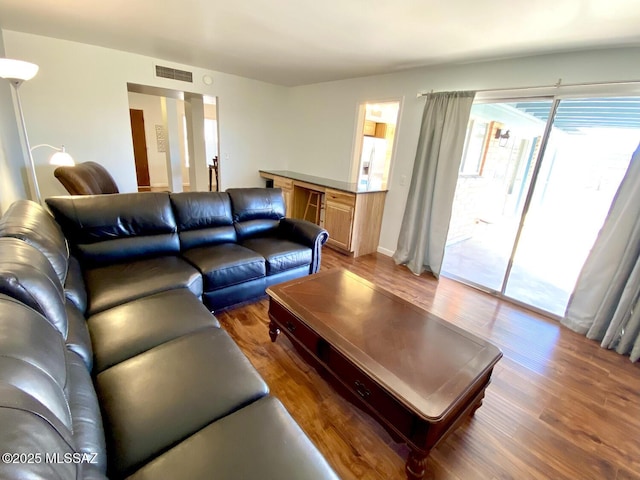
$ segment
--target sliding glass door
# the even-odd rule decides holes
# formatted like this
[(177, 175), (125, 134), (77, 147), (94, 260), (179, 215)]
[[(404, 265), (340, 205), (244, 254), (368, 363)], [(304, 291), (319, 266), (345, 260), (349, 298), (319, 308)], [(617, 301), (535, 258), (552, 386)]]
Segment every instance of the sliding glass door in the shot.
[(459, 177), (443, 267), (444, 274), (557, 315), (563, 314), (581, 268), (610, 207), (611, 202), (640, 138), (640, 98), (543, 99), (473, 105)]
[(530, 186), (536, 158), (553, 103), (552, 98), (533, 101), (541, 113), (539, 118), (519, 111), (516, 103), (473, 104), (465, 147), (463, 154), (442, 270), (444, 274), (478, 285), (495, 292), (501, 292), (526, 199)]

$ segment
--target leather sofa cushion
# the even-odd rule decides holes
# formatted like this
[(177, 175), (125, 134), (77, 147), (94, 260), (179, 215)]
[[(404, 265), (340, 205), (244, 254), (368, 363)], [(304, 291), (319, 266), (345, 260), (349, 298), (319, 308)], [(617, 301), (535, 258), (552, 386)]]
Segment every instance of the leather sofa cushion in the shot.
[[(61, 455), (73, 453), (73, 449), (59, 433), (56, 428), (38, 413), (25, 408), (24, 402), (20, 398), (20, 403), (7, 405), (7, 399), (2, 387), (0, 385), (0, 426), (0, 444), (6, 452), (10, 446), (11, 452), (22, 453), (41, 453), (44, 458), (44, 453), (53, 453)], [(30, 480), (34, 479), (59, 480), (66, 480), (80, 478), (77, 471), (78, 466), (70, 463), (48, 463), (43, 461), (39, 463), (10, 463), (0, 462), (0, 478), (8, 480)]]
[(67, 242), (60, 227), (53, 218), (42, 206), (35, 202), (27, 200), (18, 200), (11, 205), (0, 220), (0, 237), (10, 237), (17, 238), (30, 244), (42, 252), (48, 259), (59, 278), (60, 282), (64, 284), (67, 273), (67, 264), (69, 253)]
[(126, 303), (93, 315), (87, 321), (94, 344), (95, 374), (114, 365), (157, 346), (186, 334), (208, 327), (219, 327), (218, 321), (196, 297), (187, 289), (182, 288), (163, 292)]
[[(96, 385), (102, 409), (109, 454), (108, 476), (118, 478), (131, 473), (155, 456), (220, 418), (229, 414), (267, 394), (268, 388), (255, 369), (224, 330), (212, 327), (176, 339), (118, 364), (100, 373), (96, 378)], [(177, 478), (187, 478), (183, 474)]]
[(285, 216), (285, 209), (283, 196), (281, 188), (231, 188), (226, 191), (230, 195), (234, 222), (241, 222), (267, 219), (274, 220), (279, 220)]
[(44, 254), (34, 247), (16, 238), (0, 238), (0, 292), (16, 299), (45, 316), (50, 323), (59, 331), (64, 339), (67, 335), (67, 320), (64, 303), (64, 295), (62, 285), (52, 266)]
[(65, 387), (65, 393), (67, 397), (72, 419), (73, 430), (72, 432), (76, 451), (89, 454), (97, 454), (94, 458), (94, 464), (102, 473), (106, 471), (107, 460), (104, 433), (97, 395), (94, 389), (91, 377), (84, 364), (84, 360), (72, 351), (67, 350), (66, 358), (68, 381)]
[(214, 290), (203, 292), (203, 302), (211, 311), (218, 312), (247, 301), (247, 299), (255, 299), (265, 296), (265, 289), (272, 285), (308, 275), (310, 266), (306, 265), (290, 269), (283, 272), (274, 274), (236, 285)]
[(66, 341), (67, 348), (80, 356), (84, 362), (86, 370), (91, 371), (93, 367), (93, 356), (92, 345), (86, 319), (73, 303), (67, 302), (65, 306), (68, 320), (68, 333)]
[(255, 238), (244, 241), (242, 245), (262, 255), (266, 260), (266, 274), (271, 275), (295, 268), (310, 265), (312, 260), (312, 250), (304, 245), (286, 240), (275, 238)]
[(236, 233), (234, 227), (229, 194), (220, 192), (183, 192), (169, 194), (175, 213), (182, 251), (205, 245), (214, 245), (224, 243), (236, 243)]
[(72, 424), (64, 390), (67, 380), (64, 341), (56, 330), (44, 317), (34, 310), (15, 300), (0, 294), (0, 385), (11, 385), (32, 397), (60, 422), (71, 431)]
[(235, 223), (236, 234), (240, 242), (251, 238), (260, 237), (266, 237), (268, 236), (273, 237), (277, 236), (279, 228), (280, 220), (260, 219), (256, 219)]
[(119, 262), (179, 253), (179, 240), (175, 220), (168, 193), (149, 192), (125, 194), (64, 197), (53, 197), (45, 200), (55, 216), (70, 244), (71, 251), (86, 266), (106, 265)]
[(116, 264), (90, 269), (84, 272), (86, 286), (89, 297), (88, 315), (92, 315), (98, 312), (144, 296), (176, 288), (188, 288), (197, 297), (202, 296), (202, 278), (200, 272), (184, 260), (175, 256), (167, 256)]
[(234, 223), (239, 243), (254, 237), (273, 236), (277, 234), (280, 219), (285, 216), (285, 207), (281, 189), (277, 188), (234, 188), (226, 190), (231, 200)]
[(78, 261), (75, 257), (71, 256), (69, 258), (67, 274), (66, 280), (64, 284), (64, 293), (66, 298), (70, 301), (84, 314), (87, 308), (87, 296), (81, 267)]
[(269, 396), (259, 400), (201, 430), (143, 467), (126, 480), (172, 480), (177, 478), (226, 480), (245, 479), (277, 480), (286, 479), (335, 479), (339, 478), (278, 400)]
[(216, 313), (247, 301), (249, 299), (255, 299), (265, 296), (266, 280), (271, 277), (260, 277), (260, 278), (234, 285), (204, 292), (202, 299), (207, 308)]
[(255, 252), (237, 244), (228, 243), (219, 245), (196, 248), (183, 252), (183, 257), (196, 266), (203, 276), (204, 284), (204, 291), (210, 291), (264, 277), (266, 273), (264, 258)]

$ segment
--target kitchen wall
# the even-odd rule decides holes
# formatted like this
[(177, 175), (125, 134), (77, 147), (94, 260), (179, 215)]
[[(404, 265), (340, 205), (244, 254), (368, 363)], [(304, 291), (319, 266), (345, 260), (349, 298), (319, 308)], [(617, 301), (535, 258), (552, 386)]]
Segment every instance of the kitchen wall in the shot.
[[(56, 145), (64, 144), (77, 162), (92, 160), (101, 163), (111, 172), (122, 191), (137, 191), (130, 126), (127, 82), (177, 90), (188, 88), (194, 93), (218, 97), (220, 122), (221, 184), (223, 189), (234, 186), (262, 186), (258, 170), (267, 164), (277, 168), (286, 168), (288, 146), (283, 139), (288, 88), (223, 73), (167, 62), (144, 56), (64, 40), (4, 30), (4, 45), (7, 56), (33, 62), (41, 66), (38, 75), (21, 87), (22, 99), (31, 144), (48, 143)], [(53, 174), (53, 167), (47, 164), (50, 152), (40, 149), (35, 152), (36, 171), (44, 197), (66, 193)], [(154, 77), (155, 63), (192, 71), (194, 84)], [(204, 75), (210, 75), (214, 81), (209, 87), (202, 80)], [(0, 90), (0, 99), (7, 92)]]
[[(16, 113), (14, 107), (12, 89), (8, 81), (0, 79), (0, 215), (6, 210), (13, 201), (26, 196), (27, 187), (25, 167), (23, 153), (20, 143)], [(5, 57), (4, 39), (0, 34), (0, 57)]]
[(407, 197), (425, 98), (415, 98), (419, 91), (513, 88), (523, 86), (554, 85), (560, 77), (565, 84), (587, 82), (640, 81), (640, 48), (613, 49), (540, 56), (507, 60), (415, 69), (403, 72), (295, 87), (291, 89), (289, 128), (289, 169), (341, 180), (348, 180), (353, 153), (358, 104), (367, 101), (373, 102), (401, 98), (402, 102), (398, 127), (396, 157), (392, 165), (381, 235), (379, 251), (391, 255), (395, 250)]

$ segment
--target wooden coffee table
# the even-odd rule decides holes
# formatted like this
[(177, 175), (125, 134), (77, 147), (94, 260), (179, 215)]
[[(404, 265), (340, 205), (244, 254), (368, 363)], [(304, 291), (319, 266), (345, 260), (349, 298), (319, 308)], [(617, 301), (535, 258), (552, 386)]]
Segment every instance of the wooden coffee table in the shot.
[(269, 334), (273, 342), (282, 330), (307, 360), (323, 373), (344, 394), (379, 421), (395, 439), (406, 443), (410, 449), (405, 470), (409, 479), (421, 479), (425, 476), (427, 457), (432, 449), (480, 406), (494, 366), (502, 356), (499, 348), (443, 320), (347, 271), (335, 269), (276, 285), (266, 289), (270, 299), (269, 315), (270, 319)]

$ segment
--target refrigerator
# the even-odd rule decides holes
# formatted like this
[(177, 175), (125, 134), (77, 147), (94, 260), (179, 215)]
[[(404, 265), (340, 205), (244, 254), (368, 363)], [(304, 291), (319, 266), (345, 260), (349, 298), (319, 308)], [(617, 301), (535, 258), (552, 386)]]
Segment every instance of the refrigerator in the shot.
[(387, 149), (387, 139), (369, 136), (363, 136), (363, 143), (360, 164), (358, 182), (358, 188), (366, 190), (377, 190), (385, 188), (386, 179), (384, 177)]

